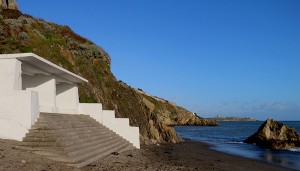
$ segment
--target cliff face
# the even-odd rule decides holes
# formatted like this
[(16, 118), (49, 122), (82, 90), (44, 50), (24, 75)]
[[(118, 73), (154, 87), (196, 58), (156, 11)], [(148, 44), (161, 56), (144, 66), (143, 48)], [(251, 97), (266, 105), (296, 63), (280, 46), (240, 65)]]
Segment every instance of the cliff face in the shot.
[(3, 9), (0, 14), (0, 54), (11, 53), (19, 53), (32, 52), (89, 80), (89, 83), (80, 85), (79, 88), (80, 102), (101, 102), (104, 109), (115, 110), (117, 117), (125, 117), (130, 118), (131, 125), (140, 127), (140, 134), (141, 142), (151, 143), (168, 142), (178, 142), (180, 139), (176, 134), (172, 126), (177, 125), (216, 125), (216, 123), (194, 116), (192, 113), (182, 108), (163, 100), (159, 100), (151, 96), (135, 90), (121, 81), (118, 81), (110, 71), (111, 59), (109, 55), (100, 47), (73, 32), (69, 27), (47, 22), (43, 20), (34, 18), (28, 15), (25, 15), (16, 10), (7, 9)]

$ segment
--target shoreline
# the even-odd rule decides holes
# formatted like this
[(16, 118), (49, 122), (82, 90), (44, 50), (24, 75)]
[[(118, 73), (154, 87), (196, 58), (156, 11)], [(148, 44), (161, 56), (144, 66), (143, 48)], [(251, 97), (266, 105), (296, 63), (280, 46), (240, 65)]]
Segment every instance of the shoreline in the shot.
[(138, 170), (143, 171), (161, 170), (168, 171), (180, 170), (184, 171), (188, 170), (219, 171), (267, 171), (265, 170), (274, 171), (291, 171), (291, 169), (281, 167), (262, 161), (241, 157), (210, 149), (211, 145), (207, 143), (187, 140), (183, 142), (176, 144), (146, 145), (142, 145), (140, 149), (131, 150), (118, 154), (114, 153), (103, 159), (101, 159), (80, 169), (69, 167), (61, 163), (50, 160), (43, 156), (35, 154), (29, 151), (16, 148), (18, 146), (22, 143), (17, 141), (0, 139), (0, 170), (43, 170), (48, 171), (52, 170), (65, 171), (72, 171), (76, 170), (89, 171), (97, 171), (101, 170), (114, 171), (118, 171), (122, 170), (129, 171), (134, 171)]
[(267, 170), (278, 171), (291, 171), (291, 169), (271, 164), (266, 162), (234, 155), (218, 151), (210, 148), (213, 145), (203, 142), (185, 140), (187, 141), (177, 144), (162, 144), (158, 146), (156, 145), (143, 145), (140, 150), (135, 150), (127, 151), (117, 155), (111, 155), (106, 159), (97, 161), (83, 168), (84, 171), (97, 170), (135, 170), (198, 170), (208, 171), (212, 170), (223, 171), (263, 171)]

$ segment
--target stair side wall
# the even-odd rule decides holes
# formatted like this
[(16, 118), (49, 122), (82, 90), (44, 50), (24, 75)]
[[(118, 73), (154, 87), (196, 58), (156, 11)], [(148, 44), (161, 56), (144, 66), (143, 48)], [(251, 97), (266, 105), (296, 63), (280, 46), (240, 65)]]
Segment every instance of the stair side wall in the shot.
[(102, 104), (100, 103), (79, 103), (79, 113), (82, 114), (88, 115), (94, 119), (98, 122), (105, 126), (119, 135), (131, 143), (137, 148), (139, 149), (140, 147), (139, 132), (139, 128), (137, 127), (131, 127), (129, 124), (129, 119), (127, 118), (115, 118), (115, 111), (113, 110), (103, 110), (102, 108)]
[(133, 144), (136, 148), (140, 149), (139, 129), (138, 127), (131, 127), (129, 124), (129, 119), (127, 118), (115, 118), (115, 111), (113, 110), (103, 110), (103, 125), (112, 130), (119, 135)]
[(35, 122), (39, 115), (38, 93), (33, 91), (12, 91), (6, 93), (5, 96), (0, 96), (0, 104), (1, 108), (0, 113), (0, 123), (1, 127), (0, 132), (0, 138), (16, 140), (21, 141), (31, 127)]
[(79, 103), (79, 105), (78, 109), (80, 114), (90, 115), (88, 116), (90, 116), (98, 122), (102, 124), (103, 122), (103, 115), (102, 104), (100, 103)]

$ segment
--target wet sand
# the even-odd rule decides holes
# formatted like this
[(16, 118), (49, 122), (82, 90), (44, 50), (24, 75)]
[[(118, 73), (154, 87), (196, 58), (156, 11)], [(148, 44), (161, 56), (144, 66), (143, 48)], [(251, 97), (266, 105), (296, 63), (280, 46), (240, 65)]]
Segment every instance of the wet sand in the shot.
[[(125, 170), (129, 171), (144, 170), (150, 171), (155, 170), (165, 170), (169, 171), (180, 170), (198, 170), (209, 171), (213, 170), (222, 171), (269, 171), (290, 170), (263, 162), (254, 160), (231, 155), (209, 149), (209, 145), (199, 142), (187, 141), (179, 144), (169, 144), (142, 146), (141, 150), (133, 150), (118, 154), (112, 154), (106, 158), (95, 162), (87, 166), (79, 169), (85, 171), (121, 171)], [(50, 160), (43, 156), (31, 153), (30, 151), (23, 150), (16, 148), (22, 142), (0, 139), (0, 171), (29, 171), (50, 171), (54, 170), (61, 171), (65, 171), (80, 170), (66, 166), (61, 163)]]
[(158, 146), (154, 145), (148, 146), (142, 146), (141, 150), (135, 150), (129, 151), (116, 155), (110, 155), (110, 157), (104, 160), (98, 161), (81, 169), (87, 171), (105, 170), (110, 171), (116, 170), (120, 171), (127, 170), (166, 170), (170, 171), (177, 170), (197, 170), (210, 171), (214, 170), (221, 171), (280, 171), (291, 170), (281, 167), (272, 165), (268, 163), (246, 158), (236, 156), (224, 153), (209, 149), (209, 145), (199, 142), (188, 141), (178, 144), (165, 144)]

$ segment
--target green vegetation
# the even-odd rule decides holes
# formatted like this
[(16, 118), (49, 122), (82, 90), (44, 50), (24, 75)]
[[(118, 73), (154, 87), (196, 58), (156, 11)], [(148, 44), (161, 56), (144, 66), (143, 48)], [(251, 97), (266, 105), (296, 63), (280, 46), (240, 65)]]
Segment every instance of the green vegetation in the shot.
[(20, 49), (22, 53), (26, 53), (33, 52), (33, 48), (31, 47), (25, 46), (21, 46)]
[(85, 95), (81, 95), (79, 99), (79, 102), (82, 103), (97, 103), (98, 102), (97, 99), (93, 98), (95, 97), (90, 97)]

